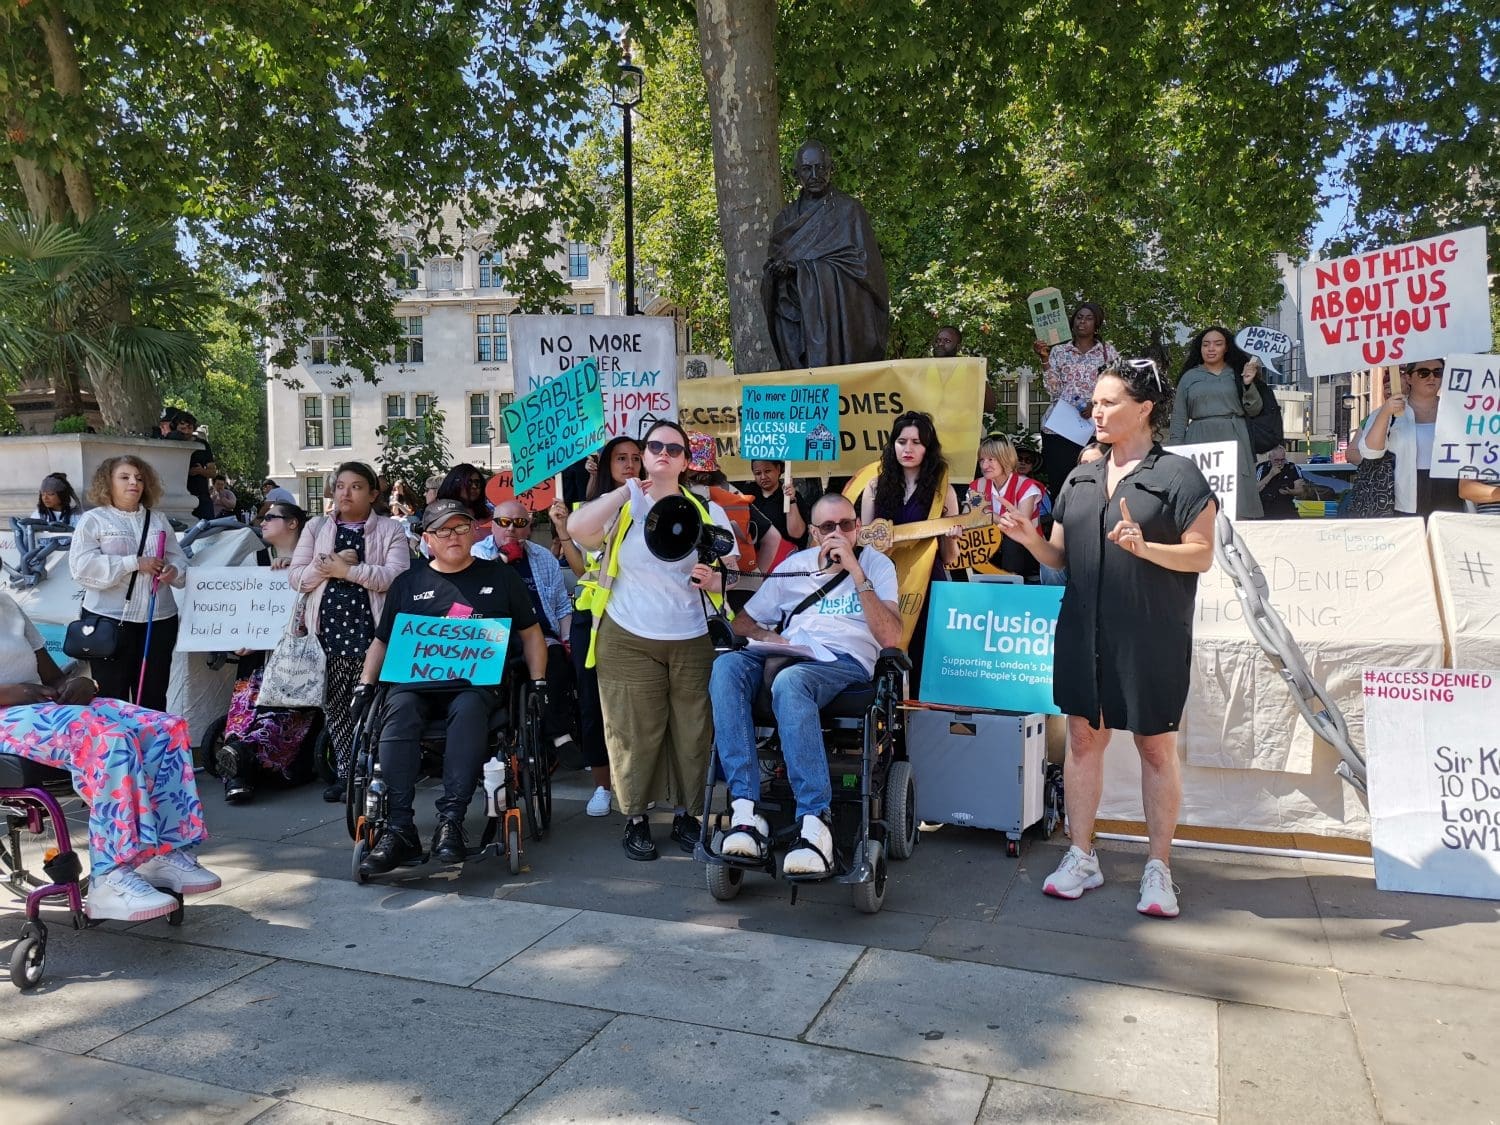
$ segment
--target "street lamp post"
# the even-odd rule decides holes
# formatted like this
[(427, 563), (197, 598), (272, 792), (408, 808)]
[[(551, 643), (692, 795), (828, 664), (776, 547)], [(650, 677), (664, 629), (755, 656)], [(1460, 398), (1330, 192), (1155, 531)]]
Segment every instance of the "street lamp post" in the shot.
[(612, 104), (622, 110), (623, 117), (624, 206), (626, 315), (637, 315), (639, 311), (636, 302), (634, 230), (633, 219), (633, 165), (632, 110), (641, 103), (644, 77), (642, 69), (629, 62), (629, 49), (626, 45), (626, 60), (619, 65), (618, 74), (612, 86)]
[(496, 429), (493, 423), (487, 424), (487, 433), (489, 448), (486, 470), (492, 475), (494, 471), (493, 466), (493, 446), (496, 433)]

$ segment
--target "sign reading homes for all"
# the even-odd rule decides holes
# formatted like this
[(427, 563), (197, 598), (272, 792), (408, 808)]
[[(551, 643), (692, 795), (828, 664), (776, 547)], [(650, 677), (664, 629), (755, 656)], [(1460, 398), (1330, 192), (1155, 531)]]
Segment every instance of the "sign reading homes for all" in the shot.
[(1493, 484), (1500, 483), (1500, 355), (1451, 354), (1446, 357), (1443, 384), (1435, 426), (1431, 473), (1432, 477), (1471, 479)]
[(1168, 451), (1192, 460), (1204, 476), (1219, 502), (1220, 509), (1233, 520), (1238, 517), (1238, 447), (1234, 441), (1224, 442), (1187, 444), (1163, 447)]
[(401, 613), (396, 616), (380, 675), (381, 681), (391, 683), (437, 683), (461, 680), (477, 686), (494, 686), (500, 684), (504, 672), (511, 625), (508, 619), (430, 617)]
[(1026, 713), (1060, 713), (1053, 701), (1053, 669), (1055, 634), (1063, 587), (1013, 584), (937, 582), (932, 584), (920, 696), (922, 702)]
[(839, 455), (839, 387), (834, 384), (767, 386), (747, 383), (743, 386), (740, 416), (740, 455), (743, 460), (836, 461)]
[(890, 438), (894, 418), (909, 410), (931, 413), (951, 467), (973, 466), (977, 453), (986, 366), (982, 358), (959, 357), (894, 360), (799, 371), (774, 372), (685, 380), (679, 387), (679, 421), (688, 430), (712, 434), (720, 466), (731, 479), (749, 479), (751, 465), (740, 453), (741, 413), (745, 386), (786, 387), (831, 384), (838, 386), (838, 460), (819, 463), (832, 476), (851, 476), (878, 458)]
[(1315, 376), (1486, 349), (1491, 342), (1485, 227), (1477, 227), (1324, 262), (1309, 262), (1299, 272), (1301, 315), (1308, 373)]
[(639, 438), (656, 419), (674, 419), (678, 408), (675, 322), (670, 317), (642, 316), (514, 315), (508, 321), (515, 394), (523, 396), (589, 358), (596, 363), (604, 401), (605, 421), (609, 436), (627, 435)]
[(569, 370), (545, 382), (530, 394), (503, 407), (502, 414), (513, 453), (512, 487), (522, 493), (604, 446), (607, 439), (600, 376), (595, 359), (588, 357)]

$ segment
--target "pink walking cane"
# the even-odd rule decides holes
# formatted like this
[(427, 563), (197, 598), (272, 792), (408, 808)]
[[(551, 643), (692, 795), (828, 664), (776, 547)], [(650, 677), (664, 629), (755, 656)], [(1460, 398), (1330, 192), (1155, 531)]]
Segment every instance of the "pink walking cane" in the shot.
[[(154, 609), (161, 578), (160, 571), (152, 577), (150, 590), (140, 672), (135, 700), (137, 705), (141, 705), (147, 664), (149, 657), (149, 648), (154, 618)], [(164, 559), (166, 532), (158, 530), (154, 544), (155, 553), (152, 557)]]

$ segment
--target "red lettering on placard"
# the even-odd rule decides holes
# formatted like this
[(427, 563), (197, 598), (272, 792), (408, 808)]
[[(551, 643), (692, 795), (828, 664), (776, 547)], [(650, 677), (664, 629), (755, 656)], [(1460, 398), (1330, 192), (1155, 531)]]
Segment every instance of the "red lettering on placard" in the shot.
[(1308, 321), (1317, 327), (1326, 345), (1359, 344), (1364, 362), (1371, 365), (1394, 362), (1409, 353), (1408, 336), (1448, 327), (1450, 303), (1445, 265), (1457, 260), (1459, 249), (1456, 240), (1446, 237), (1365, 253), (1330, 263), (1316, 263), (1313, 270), (1316, 292), (1309, 298)]

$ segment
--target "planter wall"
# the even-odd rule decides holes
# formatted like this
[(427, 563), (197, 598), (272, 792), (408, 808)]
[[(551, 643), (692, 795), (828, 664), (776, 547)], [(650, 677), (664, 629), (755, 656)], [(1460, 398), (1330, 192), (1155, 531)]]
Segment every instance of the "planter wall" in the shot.
[(64, 472), (82, 500), (94, 472), (106, 458), (131, 453), (150, 463), (162, 480), (165, 496), (156, 509), (171, 517), (190, 521), (197, 500), (186, 489), (190, 455), (204, 446), (198, 442), (175, 441), (97, 434), (51, 434), (0, 437), (0, 516), (29, 516), (34, 511), (41, 479), (49, 473)]

